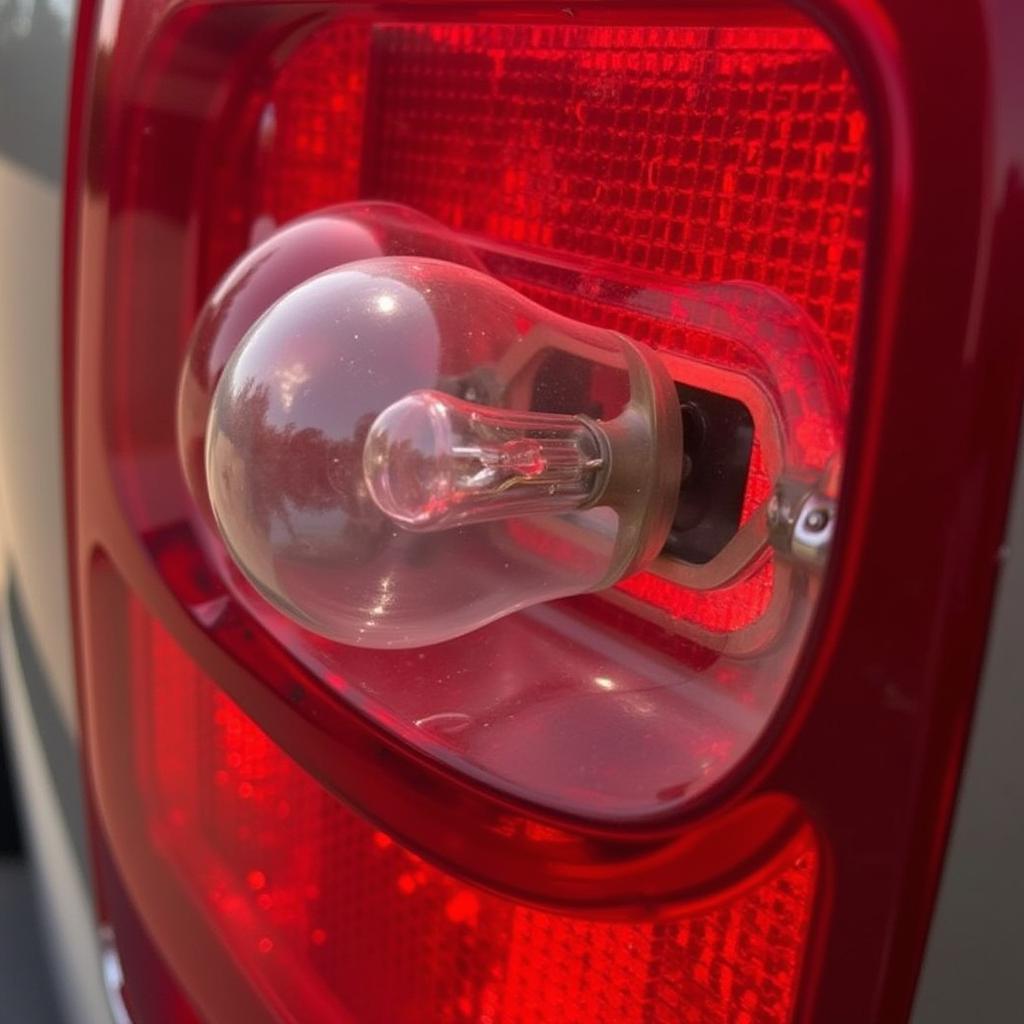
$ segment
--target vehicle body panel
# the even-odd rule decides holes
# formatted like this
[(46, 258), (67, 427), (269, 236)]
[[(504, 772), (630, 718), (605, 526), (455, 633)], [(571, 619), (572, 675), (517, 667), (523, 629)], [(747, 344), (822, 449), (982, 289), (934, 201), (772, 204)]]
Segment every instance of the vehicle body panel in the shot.
[(61, 353), (61, 252), (66, 98), (73, 39), (73, 5), (62, 0), (5, 0), (0, 7), (0, 304), (0, 562), (0, 672), (13, 773), (17, 783), (23, 831), (35, 870), (36, 890), (62, 1007), (69, 1024), (95, 1024), (109, 1018), (100, 972), (83, 803), (66, 552)]

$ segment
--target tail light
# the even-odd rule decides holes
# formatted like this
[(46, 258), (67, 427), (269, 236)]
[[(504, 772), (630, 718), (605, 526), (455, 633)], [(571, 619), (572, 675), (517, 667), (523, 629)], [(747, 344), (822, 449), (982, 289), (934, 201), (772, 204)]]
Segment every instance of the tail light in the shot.
[[(934, 438), (935, 409), (972, 411), (981, 391), (957, 377), (972, 276), (954, 258), (913, 268), (935, 215), (966, 253), (978, 227), (976, 161), (936, 169), (934, 112), (918, 106), (896, 71), (925, 80), (947, 34), (908, 37), (898, 62), (892, 42), (908, 24), (822, 1), (821, 23), (782, 4), (665, 10), (525, 4), (497, 9), (234, 3), (107, 5), (82, 15), (67, 227), (70, 433), (78, 637), (102, 917), (120, 943), (144, 934), (126, 961), (126, 1000), (139, 1022), (197, 1017), (209, 1021), (695, 1021), (896, 1020), (907, 1007), (927, 918), (987, 614), (992, 568), (974, 556), (994, 544), (1003, 503), (973, 502), (952, 520), (932, 505), (971, 454), (964, 436)], [(706, 449), (661, 556), (608, 591), (537, 607), (436, 646), (389, 651), (349, 647), (301, 628), (270, 607), (224, 557), (177, 452), (177, 384), (198, 310), (232, 262), (294, 218), (355, 200), (401, 204), (444, 224), (475, 264), (545, 308), (650, 345), (676, 380), (685, 433)], [(791, 512), (820, 499), (822, 524), (840, 510), (828, 569), (801, 562)], [(518, 549), (571, 565), (579, 535), (511, 524)], [(558, 379), (580, 381), (580, 402), (609, 402), (614, 386), (565, 363)], [(140, 980), (166, 967), (177, 996), (151, 1003)], [(974, 614), (957, 615), (947, 596), (971, 574)], [(978, 123), (966, 101), (946, 114), (968, 144)], [(999, 453), (993, 450), (986, 495), (1006, 494)], [(980, 102), (981, 82), (969, 77), (963, 95)], [(976, 540), (950, 546), (954, 526)]]

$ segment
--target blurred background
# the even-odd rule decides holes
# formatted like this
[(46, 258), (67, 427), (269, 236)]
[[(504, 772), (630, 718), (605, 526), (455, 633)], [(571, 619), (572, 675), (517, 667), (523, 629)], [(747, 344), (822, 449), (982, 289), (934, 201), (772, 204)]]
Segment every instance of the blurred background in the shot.
[(20, 856), (21, 842), (15, 811), (12, 786), (9, 774), (6, 741), (2, 725), (0, 723), (0, 858), (6, 867), (9, 860)]
[[(3, 720), (0, 715), (0, 1024), (59, 1024), (60, 1020), (40, 932), (32, 880), (24, 857), (23, 838), (19, 828), (7, 740)], [(4, 683), (0, 677), (0, 691)]]
[[(65, 67), (73, 0), (0, 0), (0, 137), (4, 142), (0, 157), (0, 177), (6, 182), (15, 175), (56, 189), (58, 182), (48, 180), (62, 165), (63, 133), (53, 128), (62, 124), (66, 90)], [(25, 857), (23, 830), (19, 829), (11, 768), (13, 760), (10, 735), (5, 735), (4, 715), (0, 715), (0, 1024), (60, 1024), (48, 963), (44, 954), (33, 881)], [(0, 205), (0, 230), (9, 240), (13, 227), (10, 192), (6, 193), (6, 208)], [(10, 310), (0, 310), (0, 321), (8, 330), (17, 320)], [(4, 487), (7, 482), (0, 477), (0, 535), (4, 528)], [(6, 567), (0, 564), (0, 585), (4, 584)], [(3, 677), (0, 670), (0, 698), (5, 698)]]

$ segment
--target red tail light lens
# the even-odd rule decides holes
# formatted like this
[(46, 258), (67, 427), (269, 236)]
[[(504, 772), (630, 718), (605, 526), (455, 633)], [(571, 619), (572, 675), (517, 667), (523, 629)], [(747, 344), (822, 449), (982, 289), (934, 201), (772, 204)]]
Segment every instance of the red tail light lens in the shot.
[[(155, 47), (126, 120), (131, 161), (111, 171), (124, 213), (112, 220), (111, 253), (122, 275), (112, 289), (108, 343), (118, 378), (106, 392), (116, 481), (126, 514), (195, 618), (252, 664), (254, 644), (285, 645), (304, 686), (326, 686), (430, 755), (486, 783), (552, 808), (606, 820), (657, 816), (713, 787), (750, 751), (785, 694), (820, 588), (820, 574), (806, 573), (764, 544), (766, 512), (775, 481), (793, 469), (834, 492), (841, 466), (851, 343), (860, 288), (871, 166), (863, 103), (843, 59), (825, 33), (781, 10), (763, 24), (694, 27), (386, 22), (341, 18), (308, 25), (279, 12), (268, 24), (245, 25), (236, 10), (215, 6), (203, 20), (170, 19)], [(532, 609), (457, 640), (415, 652), (358, 650), (328, 643), (282, 619), (238, 577), (196, 513), (176, 462), (173, 389), (194, 311), (228, 263), (294, 213), (359, 197), (408, 204), (452, 227), (491, 273), (557, 311), (629, 334), (657, 348), (676, 379), (737, 403), (749, 418), (732, 535), (695, 561), (667, 553), (602, 596)], [(241, 57), (212, 75), (188, 132), (180, 126), (177, 85), (220, 31), (233, 36)], [(578, 534), (533, 534), (524, 519), (514, 538), (538, 562), (574, 559), (582, 546)], [(226, 601), (255, 638), (223, 635), (231, 616), (209, 616)], [(600, 408), (602, 381), (580, 371), (580, 395)], [(190, 217), (188, 231), (168, 237), (175, 204)], [(616, 753), (636, 745), (646, 753), (625, 772)], [(206, 554), (173, 564), (189, 543)]]
[(627, 1021), (780, 1022), (789, 1020), (812, 904), (819, 856), (808, 829), (794, 836), (752, 876), (700, 909), (634, 922), (580, 918), (535, 909), (490, 894), (440, 871), (359, 817), (321, 787), (206, 677), (138, 600), (129, 599), (129, 652), (125, 666), (138, 752), (133, 772), (141, 791), (139, 826), (157, 838), (165, 857), (183, 868), (185, 889), (285, 1019), (310, 1023), (349, 1018), (369, 1022), (503, 1021), (530, 1024), (620, 1024)]
[[(211, 288), (230, 264), (262, 234), (302, 214), (360, 196), (369, 33), (366, 26), (339, 20), (313, 32), (271, 64), (257, 80), (247, 79), (245, 88), (232, 95), (224, 114), (228, 135), (216, 141), (207, 166), (213, 171), (204, 187), (204, 238), (200, 255), (202, 285)], [(239, 175), (241, 165), (249, 168), (247, 174)]]
[[(176, 459), (173, 384), (197, 306), (231, 261), (294, 215), (360, 197), (403, 203), (446, 223), (491, 273), (557, 311), (623, 331), (662, 350), (687, 384), (720, 392), (739, 410), (748, 449), (736, 487), (735, 531), (764, 513), (786, 452), (814, 475), (840, 462), (845, 392), (860, 288), (870, 167), (863, 107), (845, 64), (825, 34), (781, 11), (763, 23), (687, 27), (377, 21), (347, 15), (303, 21), (290, 7), (221, 4), (138, 27), (129, 4), (113, 42), (112, 89), (95, 107), (91, 172), (107, 183), (111, 278), (103, 334), (112, 372), (94, 393), (107, 415), (112, 513), (140, 539), (154, 561), (127, 567), (125, 544), (102, 542), (91, 566), (90, 646), (107, 688), (89, 698), (99, 733), (134, 737), (131, 762), (104, 743), (94, 749), (98, 803), (119, 875), (205, 1013), (235, 1019), (245, 987), (280, 1019), (581, 1021), (791, 1019), (816, 891), (820, 852), (805, 813), (786, 797), (764, 796), (699, 832), (625, 825), (698, 798), (750, 749), (785, 690), (813, 604), (799, 574), (761, 547), (722, 585), (694, 588), (671, 553), (609, 595), (526, 612), (440, 646), (408, 651), (367, 651), (323, 641), (266, 610), (228, 563), (194, 508)], [(201, 629), (253, 672), (252, 685), (287, 698), (318, 730), (306, 743), (257, 725), (228, 672), (207, 676), (133, 594), (154, 568)], [(330, 748), (367, 715), (398, 744), (386, 760), (420, 749), (409, 783), (434, 778), (432, 797), (404, 814), (389, 804), (393, 765), (376, 777), (334, 761)], [(234, 1001), (213, 989), (187, 938), (200, 929), (207, 957), (231, 951)], [(515, 538), (543, 560), (580, 539), (533, 532), (524, 519)], [(509, 796), (548, 806), (540, 817), (500, 809)], [(144, 895), (155, 888), (182, 894), (175, 912)], [(131, 648), (118, 655), (112, 622), (124, 621)], [(346, 808), (334, 793), (350, 798), (381, 830)], [(505, 791), (497, 804), (480, 781)]]
[[(911, 504), (902, 474), (924, 486), (952, 470), (921, 437), (922, 408), (902, 419), (889, 400), (892, 380), (917, 380), (924, 364), (948, 397), (958, 395), (956, 340), (912, 306), (929, 330), (891, 342), (908, 223), (892, 213), (900, 173), (892, 130), (904, 113), (879, 15), (822, 0), (843, 43), (783, 5), (683, 10), (525, 5), (478, 13), (467, 4), (406, 6), (400, 12), (281, 3), (150, 4), (100, 4), (84, 116), (83, 175), (70, 192), (73, 512), (83, 697), (98, 848), (110, 852), (102, 911), (121, 937), (137, 916), (201, 1016), (212, 1024), (234, 1021), (712, 1021), (879, 1020), (879, 1006), (903, 1006), (934, 873), (937, 820), (952, 787), (922, 783), (959, 726), (970, 697), (948, 681), (971, 677), (978, 645), (940, 632), (952, 605), (923, 609), (931, 561), (893, 544), (887, 492)], [(448, 225), (491, 274), (550, 308), (649, 343), (677, 373), (683, 407), (699, 391), (726, 405), (740, 449), (725, 538), (673, 549), (609, 592), (539, 607), (437, 647), (397, 652), (340, 647), (267, 610), (203, 528), (176, 455), (175, 388), (195, 314), (230, 263), (292, 217), (355, 198), (405, 204)], [(831, 581), (765, 542), (724, 568), (718, 558), (748, 525), (775, 522), (783, 451), (796, 451), (815, 487), (846, 487)], [(532, 532), (524, 520), (515, 539), (538, 557), (570, 557), (578, 536)], [(710, 284), (700, 317), (679, 321), (680, 288)], [(952, 302), (968, 286), (936, 265), (926, 290)], [(868, 220), (892, 266), (870, 278)], [(920, 524), (922, 545), (942, 540), (936, 516)], [(898, 473), (878, 454), (888, 443), (905, 457)], [(765, 303), (738, 302), (736, 280)], [(885, 962), (901, 928), (900, 962)], [(982, 194), (966, 172), (964, 195)]]

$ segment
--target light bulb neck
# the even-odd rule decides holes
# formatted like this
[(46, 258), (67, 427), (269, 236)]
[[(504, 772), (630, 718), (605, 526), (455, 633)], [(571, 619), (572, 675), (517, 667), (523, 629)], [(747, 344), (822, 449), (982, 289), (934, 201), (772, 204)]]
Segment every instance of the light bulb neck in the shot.
[(586, 417), (490, 408), (433, 390), (419, 390), (404, 397), (382, 411), (371, 426), (364, 446), (363, 467), (367, 488), (379, 510), (405, 529), (427, 532), (524, 515), (556, 514), (593, 504), (603, 491), (609, 465), (609, 447), (600, 427)]

